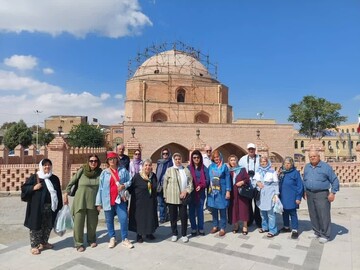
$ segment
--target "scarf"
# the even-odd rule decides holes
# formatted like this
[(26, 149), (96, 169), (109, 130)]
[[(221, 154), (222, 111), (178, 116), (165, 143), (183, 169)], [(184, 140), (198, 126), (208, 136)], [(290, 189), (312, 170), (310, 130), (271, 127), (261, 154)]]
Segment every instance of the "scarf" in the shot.
[(178, 170), (179, 171), (181, 183), (180, 184), (181, 189), (180, 192), (184, 191), (186, 189), (187, 185), (187, 177), (183, 166), (182, 165), (178, 166), (177, 167), (174, 163), (173, 168), (174, 168)]
[(56, 211), (58, 206), (58, 202), (57, 191), (55, 190), (53, 185), (49, 178), (52, 176), (52, 171), (46, 174), (44, 171), (42, 164), (42, 159), (39, 164), (39, 170), (37, 173), (37, 174), (39, 178), (44, 180), (47, 188), (50, 194), (51, 200), (51, 208), (54, 213)]
[(261, 181), (264, 182), (264, 178), (266, 173), (270, 171), (271, 167), (271, 165), (270, 160), (267, 165), (265, 167), (259, 166), (258, 171), (261, 177)]
[(132, 176), (135, 175), (135, 174), (140, 172), (142, 166), (141, 166), (143, 163), (141, 157), (137, 158), (133, 158), (132, 163), (131, 161), (130, 172)]
[(102, 169), (98, 167), (93, 170), (91, 170), (90, 166), (87, 164), (85, 164), (81, 167), (83, 167), (83, 173), (84, 173), (86, 177), (91, 178), (95, 178), (99, 176), (101, 174), (102, 170)]
[(204, 188), (206, 187), (206, 181), (205, 176), (204, 165), (201, 166), (199, 172), (200, 170), (200, 179), (197, 179), (195, 169), (196, 168), (192, 165), (190, 165), (189, 168), (191, 174), (193, 178), (194, 187), (195, 193), (195, 201), (197, 204), (200, 200), (200, 193), (201, 189), (200, 188), (199, 192), (196, 192), (196, 187), (201, 186), (199, 187)]
[(164, 174), (165, 174), (167, 168), (171, 167), (173, 164), (171, 157), (170, 157), (166, 159), (159, 159), (157, 162), (157, 167), (156, 174), (158, 181), (158, 182), (161, 186), (163, 183), (163, 179), (162, 179)]
[(296, 168), (294, 166), (292, 167), (288, 170), (286, 170), (284, 166), (282, 166), (280, 172), (279, 177), (278, 177), (281, 182), (285, 176), (285, 174), (289, 173), (295, 170)]
[(147, 187), (150, 197), (152, 193), (152, 184), (151, 179), (153, 174), (151, 171), (149, 175), (146, 175), (145, 171), (143, 170), (145, 169), (141, 170), (140, 175), (141, 176), (143, 180), (147, 182)]
[(239, 174), (242, 168), (241, 166), (237, 166), (235, 167), (229, 167), (230, 173), (232, 177), (232, 182), (234, 186), (235, 184), (237, 175)]

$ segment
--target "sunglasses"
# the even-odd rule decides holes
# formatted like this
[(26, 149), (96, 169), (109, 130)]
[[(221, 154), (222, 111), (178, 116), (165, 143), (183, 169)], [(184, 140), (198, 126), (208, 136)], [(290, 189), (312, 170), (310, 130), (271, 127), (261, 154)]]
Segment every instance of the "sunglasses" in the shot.
[(139, 153), (134, 153), (134, 155), (139, 156), (141, 154)]
[(206, 150), (206, 152), (211, 152), (213, 150)]
[(97, 163), (99, 161), (97, 160), (89, 160), (90, 163)]
[(193, 156), (193, 159), (200, 159), (200, 157), (198, 156)]
[(169, 153), (167, 152), (163, 152), (162, 155), (169, 155)]

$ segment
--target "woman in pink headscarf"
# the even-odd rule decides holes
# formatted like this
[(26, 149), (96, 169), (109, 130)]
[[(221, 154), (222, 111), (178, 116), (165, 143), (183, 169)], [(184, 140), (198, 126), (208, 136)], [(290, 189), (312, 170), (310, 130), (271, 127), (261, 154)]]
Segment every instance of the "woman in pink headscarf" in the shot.
[(133, 177), (136, 173), (140, 173), (142, 169), (143, 163), (142, 159), (141, 158), (141, 151), (138, 149), (137, 148), (134, 152), (133, 158), (130, 162), (129, 173), (130, 171), (130, 176)]

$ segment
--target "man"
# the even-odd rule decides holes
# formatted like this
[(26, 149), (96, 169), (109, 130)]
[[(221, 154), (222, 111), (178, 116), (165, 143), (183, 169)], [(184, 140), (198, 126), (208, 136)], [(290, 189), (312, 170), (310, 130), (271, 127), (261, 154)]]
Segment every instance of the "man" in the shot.
[(210, 165), (212, 161), (211, 160), (212, 147), (208, 145), (205, 146), (205, 152), (207, 153), (203, 154), (203, 162), (204, 166), (208, 168)]
[[(312, 150), (309, 153), (310, 163), (306, 164), (304, 168), (304, 175), (305, 197), (307, 201), (310, 219), (314, 233), (308, 238), (318, 238), (320, 243), (324, 244), (329, 241), (331, 230), (331, 216), (330, 214), (331, 204), (335, 199), (335, 195), (339, 190), (339, 181), (331, 166), (321, 160), (318, 151)], [(329, 187), (332, 190), (329, 192)]]
[[(260, 161), (260, 155), (256, 155), (256, 148), (255, 144), (251, 143), (250, 142), (247, 146), (247, 148), (248, 154), (243, 156), (239, 161), (239, 165), (240, 167), (244, 167), (248, 173), (250, 180), (254, 187), (257, 185), (253, 182), (253, 178), (255, 174), (259, 167)], [(259, 228), (263, 227), (262, 226), (262, 221), (259, 208), (256, 204), (256, 200), (254, 199), (250, 199), (249, 202), (249, 218), (248, 225), (250, 226), (253, 222), (255, 219), (256, 226)], [(253, 207), (253, 201), (254, 203), (254, 210)]]
[(129, 156), (128, 156), (124, 154), (125, 148), (124, 144), (119, 144), (121, 145), (117, 145), (116, 150), (115, 150), (117, 153), (119, 157), (119, 165), (125, 167), (129, 172), (129, 168), (130, 160)]

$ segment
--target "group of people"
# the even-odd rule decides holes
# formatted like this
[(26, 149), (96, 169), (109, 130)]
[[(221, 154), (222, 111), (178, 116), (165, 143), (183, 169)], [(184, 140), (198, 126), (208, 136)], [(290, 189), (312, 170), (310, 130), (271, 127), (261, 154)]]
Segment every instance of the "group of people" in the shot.
[[(226, 164), (219, 150), (212, 151), (211, 146), (206, 146), (204, 155), (198, 149), (191, 153), (189, 164), (184, 167), (181, 153), (172, 154), (168, 148), (163, 148), (154, 173), (151, 159), (141, 159), (141, 149), (135, 149), (132, 160), (124, 153), (125, 145), (118, 145), (114, 152), (108, 152), (106, 158), (106, 168), (102, 171), (100, 158), (94, 154), (89, 156), (86, 163), (72, 176), (62, 196), (59, 178), (52, 173), (52, 161), (44, 158), (40, 163), (38, 172), (27, 179), (22, 188), (21, 199), (27, 202), (26, 215), (24, 225), (30, 229), (31, 254), (38, 255), (42, 250), (54, 248), (48, 241), (58, 211), (69, 202), (68, 197), (73, 186), (77, 187), (71, 209), (74, 222), (74, 244), (77, 251), (81, 252), (85, 251), (84, 238), (85, 219), (87, 234), (87, 246), (93, 248), (97, 247), (96, 234), (99, 212), (103, 209), (109, 238), (108, 248), (113, 248), (117, 245), (114, 222), (114, 218), (117, 214), (121, 229), (121, 245), (127, 248), (134, 247), (128, 236), (128, 230), (136, 233), (136, 242), (141, 243), (145, 240), (155, 240), (154, 233), (160, 224), (169, 220), (172, 234), (171, 241), (176, 242), (179, 236), (177, 222), (180, 218), (181, 228), (181, 240), (185, 243), (189, 241), (187, 230), (189, 219), (192, 236), (204, 236), (204, 212), (205, 206), (212, 214), (212, 234), (218, 233), (220, 237), (225, 236), (227, 223), (231, 224), (233, 233), (248, 234), (248, 228), (254, 221), (260, 233), (266, 233), (270, 239), (280, 233), (291, 232), (291, 238), (295, 239), (299, 237), (297, 210), (303, 198), (307, 200), (310, 218), (314, 234), (310, 237), (319, 238), (319, 243), (326, 243), (330, 238), (331, 228), (330, 205), (339, 189), (339, 182), (331, 167), (320, 159), (319, 153), (315, 151), (309, 152), (310, 163), (306, 164), (303, 179), (294, 165), (294, 160), (290, 157), (286, 157), (281, 168), (275, 172), (268, 157), (256, 154), (256, 146), (250, 142), (247, 146), (248, 153), (239, 160), (236, 155), (230, 155)], [(276, 224), (275, 206), (280, 199), (283, 206), (283, 227), (279, 231)], [(253, 198), (244, 197), (238, 190), (250, 186), (255, 190)]]

